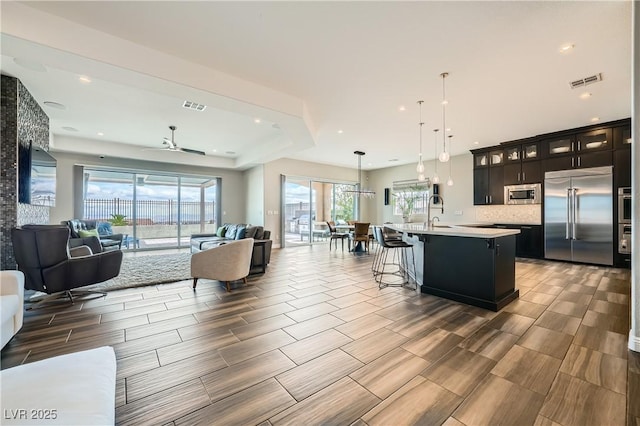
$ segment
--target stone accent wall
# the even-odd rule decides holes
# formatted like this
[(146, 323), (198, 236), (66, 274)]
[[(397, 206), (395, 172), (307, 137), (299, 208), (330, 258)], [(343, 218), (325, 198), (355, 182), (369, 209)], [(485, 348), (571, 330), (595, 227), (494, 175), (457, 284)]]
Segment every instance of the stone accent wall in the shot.
[(11, 242), (11, 229), (17, 225), (29, 223), (48, 223), (49, 208), (18, 204), (17, 159), (17, 151), (18, 143), (28, 145), (31, 140), (34, 145), (48, 150), (49, 144), (49, 118), (28, 91), (17, 78), (2, 75), (0, 84), (1, 100), (0, 155), (0, 189), (1, 193), (0, 202), (0, 270), (15, 269), (16, 265)]

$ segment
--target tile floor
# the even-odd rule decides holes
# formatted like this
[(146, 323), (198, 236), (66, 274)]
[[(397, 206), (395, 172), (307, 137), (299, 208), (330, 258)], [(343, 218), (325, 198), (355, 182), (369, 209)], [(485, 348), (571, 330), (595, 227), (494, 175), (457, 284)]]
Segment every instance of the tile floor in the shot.
[(118, 424), (245, 424), (474, 425), (613, 425), (640, 424), (640, 356), (627, 350), (630, 272), (626, 270), (546, 261), (518, 260), (516, 270), (520, 299), (496, 313), (400, 288), (379, 289), (371, 276), (369, 255), (355, 256), (322, 246), (275, 250), (267, 273), (227, 293), (219, 282), (202, 280), (194, 293), (188, 281), (115, 291), (100, 299), (28, 312), (23, 329), (2, 352), (2, 368), (103, 345), (113, 345), (117, 356), (116, 420)]

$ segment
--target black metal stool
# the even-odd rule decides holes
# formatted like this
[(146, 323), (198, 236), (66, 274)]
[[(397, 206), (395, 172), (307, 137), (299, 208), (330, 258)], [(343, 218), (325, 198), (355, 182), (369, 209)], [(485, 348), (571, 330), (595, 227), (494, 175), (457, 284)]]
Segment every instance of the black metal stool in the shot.
[[(414, 277), (416, 272), (413, 245), (401, 240), (386, 240), (382, 227), (374, 227), (374, 235), (378, 244), (378, 249), (374, 257), (372, 268), (374, 278), (379, 285), (379, 289), (391, 286), (402, 287), (410, 283), (409, 264), (407, 250), (411, 251), (412, 262)], [(400, 282), (384, 282), (384, 275), (394, 275), (405, 279)], [(397, 270), (389, 271), (384, 271), (388, 264), (397, 266)], [(393, 250), (393, 255), (391, 263), (387, 262), (388, 255), (390, 250)], [(397, 263), (393, 260), (398, 258)], [(413, 287), (416, 289), (417, 285)]]

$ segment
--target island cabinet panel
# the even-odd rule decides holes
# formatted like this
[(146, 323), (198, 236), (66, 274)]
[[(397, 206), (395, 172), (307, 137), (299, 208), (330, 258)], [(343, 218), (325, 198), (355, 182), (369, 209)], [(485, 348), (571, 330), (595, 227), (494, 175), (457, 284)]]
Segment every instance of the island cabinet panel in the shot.
[(519, 292), (515, 287), (515, 235), (493, 238), (477, 238), (434, 235), (420, 235), (424, 249), (424, 275), (421, 292), (447, 298), (494, 311), (498, 311), (518, 297)]

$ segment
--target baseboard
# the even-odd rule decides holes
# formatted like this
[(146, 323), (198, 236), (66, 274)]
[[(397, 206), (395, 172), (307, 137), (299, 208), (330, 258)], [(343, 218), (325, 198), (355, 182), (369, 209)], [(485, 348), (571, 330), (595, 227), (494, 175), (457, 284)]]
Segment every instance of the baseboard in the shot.
[(631, 334), (633, 330), (631, 330), (629, 336), (629, 341), (628, 346), (629, 350), (640, 353), (640, 337), (636, 337)]

